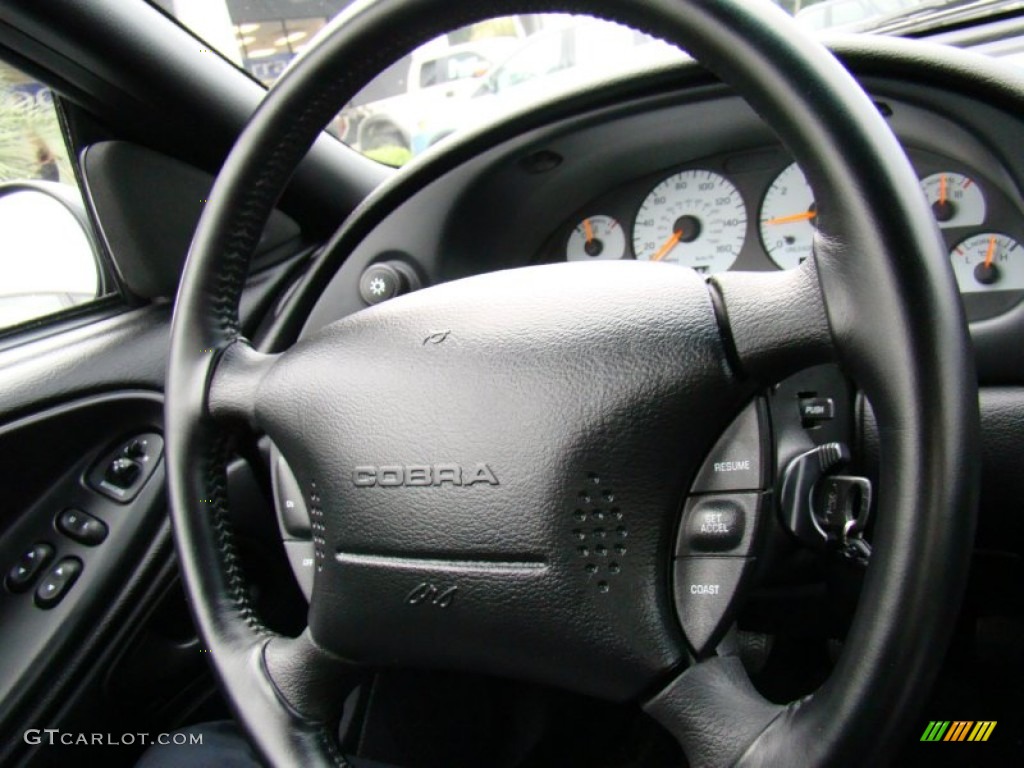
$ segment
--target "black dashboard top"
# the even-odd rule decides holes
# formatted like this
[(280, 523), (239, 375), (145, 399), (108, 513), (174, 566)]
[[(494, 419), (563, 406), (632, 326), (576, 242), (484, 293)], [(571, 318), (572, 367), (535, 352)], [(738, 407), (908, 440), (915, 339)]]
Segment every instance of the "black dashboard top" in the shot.
[[(595, 217), (606, 217), (621, 226), (622, 258), (633, 258), (644, 249), (635, 230), (653, 189), (674, 174), (696, 171), (727, 179), (745, 214), (733, 244), (731, 268), (747, 270), (779, 269), (764, 238), (765, 199), (792, 159), (753, 110), (694, 64), (604, 86), (520, 115), (425, 154), (374, 194), (394, 201), (382, 221), (360, 221), (358, 211), (327, 248), (305, 293), (312, 297), (318, 284), (324, 288), (304, 327), (303, 335), (366, 306), (358, 291), (359, 276), (369, 265), (383, 261), (404, 264), (424, 286), (490, 271), (565, 260), (573, 233)], [(1024, 82), (1011, 67), (954, 49), (904, 40), (859, 40), (836, 47), (890, 124), (932, 197), (952, 195), (955, 185), (970, 187), (972, 216), (944, 224), (942, 232), (950, 252), (973, 270), (961, 283), (1003, 259), (1001, 291), (977, 278), (964, 296), (982, 383), (1016, 383), (1024, 370), (1024, 354), (1016, 342), (1024, 328), (1024, 271), (1017, 278), (1016, 264), (1024, 270), (1024, 226), (1024, 157), (1015, 151), (1024, 130), (1020, 112), (1007, 99), (994, 103), (989, 96), (999, 88), (1024, 100)], [(358, 243), (344, 257), (348, 236)]]

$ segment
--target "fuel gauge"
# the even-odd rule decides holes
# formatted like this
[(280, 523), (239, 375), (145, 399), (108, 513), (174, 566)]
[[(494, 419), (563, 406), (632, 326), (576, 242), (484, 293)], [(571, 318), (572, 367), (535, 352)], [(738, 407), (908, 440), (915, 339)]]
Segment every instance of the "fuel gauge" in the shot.
[(951, 172), (941, 172), (929, 176), (922, 180), (921, 184), (940, 228), (947, 228), (983, 225), (986, 214), (986, 202), (982, 192), (974, 180), (962, 174)]
[(955, 274), (962, 293), (976, 293), (996, 291), (1024, 290), (1024, 251), (1019, 242), (1006, 235), (997, 233), (983, 233), (968, 238), (955, 247), (950, 254)]
[(616, 260), (624, 257), (626, 250), (626, 237), (619, 222), (610, 216), (599, 215), (585, 219), (574, 228), (569, 237), (566, 250), (567, 260), (572, 261), (607, 260)]

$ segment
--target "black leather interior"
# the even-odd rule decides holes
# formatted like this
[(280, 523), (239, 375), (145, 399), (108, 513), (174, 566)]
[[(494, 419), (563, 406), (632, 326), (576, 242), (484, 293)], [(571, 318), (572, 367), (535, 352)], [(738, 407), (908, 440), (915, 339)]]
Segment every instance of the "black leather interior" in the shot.
[[(977, 472), (959, 458), (975, 451), (978, 435), (976, 391), (963, 314), (951, 276), (938, 266), (942, 249), (912, 171), (874, 107), (824, 49), (801, 36), (783, 14), (767, 4), (648, 1), (640, 3), (564, 2), (559, 9), (589, 11), (659, 33), (684, 45), (745, 97), (778, 133), (806, 171), (819, 201), (820, 229), (816, 268), (808, 264), (798, 276), (805, 292), (820, 279), (826, 316), (811, 306), (801, 319), (786, 295), (755, 312), (743, 307), (753, 293), (746, 279), (727, 275), (714, 279), (722, 320), (748, 381), (738, 382), (718, 406), (739, 405), (740, 395), (796, 361), (791, 332), (803, 323), (801, 338), (813, 363), (821, 358), (829, 330), (838, 357), (868, 393), (878, 412), (884, 465), (875, 555), (846, 652), (829, 680), (811, 699), (790, 705), (781, 713), (753, 697), (733, 665), (713, 660), (682, 674), (707, 690), (715, 706), (692, 708), (667, 695), (652, 711), (676, 734), (694, 765), (744, 764), (787, 765), (797, 753), (810, 765), (883, 760), (899, 732), (890, 711), (910, 711), (935, 672), (939, 656), (918, 653), (926, 642), (934, 646), (948, 631), (973, 535)], [(232, 705), (267, 761), (278, 765), (342, 763), (322, 708), (302, 705), (312, 718), (298, 714), (260, 664), (268, 635), (249, 603), (229, 528), (223, 490), (224, 440), (207, 409), (208, 382), (222, 351), (239, 342), (237, 306), (249, 258), (282, 187), (326, 120), (380, 65), (444, 29), (498, 13), (552, 10), (548, 5), (495, 2), (484, 8), (465, 2), (445, 4), (383, 0), (343, 14), (329, 36), (281, 79), (238, 142), (216, 183), (196, 236), (175, 314), (167, 394), (167, 442), (172, 511), (183, 573), (199, 625)], [(309, 499), (336, 492), (334, 467), (296, 435), (295, 413), (279, 424), (268, 410), (258, 411), (291, 451), (304, 459)], [(331, 604), (338, 586), (327, 577), (318, 577), (310, 624), (333, 647), (337, 640), (322, 628), (341, 626)], [(345, 428), (345, 401), (336, 392), (298, 389), (298, 406), (321, 404), (305, 417), (344, 416), (322, 430)], [(280, 368), (331, 348), (322, 338), (281, 357)], [(409, 323), (440, 320), (429, 312), (431, 288), (410, 306)], [(766, 728), (722, 728), (723, 714), (755, 717)], [(320, 544), (334, 559), (338, 543), (329, 518)], [(730, 382), (734, 376), (720, 346), (717, 360), (719, 381)], [(333, 668), (328, 653), (307, 642), (302, 652)], [(452, 320), (465, 307), (452, 286)], [(719, 412), (722, 427), (733, 413)]]

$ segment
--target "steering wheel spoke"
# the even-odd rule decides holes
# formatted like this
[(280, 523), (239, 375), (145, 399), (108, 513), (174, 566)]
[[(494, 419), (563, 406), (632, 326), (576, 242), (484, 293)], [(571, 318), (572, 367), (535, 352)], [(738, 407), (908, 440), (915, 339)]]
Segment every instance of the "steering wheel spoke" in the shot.
[(715, 656), (685, 669), (671, 683), (643, 704), (644, 710), (669, 731), (682, 746), (692, 768), (707, 768), (735, 765), (768, 726), (785, 711), (784, 707), (769, 702), (754, 688), (739, 658), (735, 656)]
[(815, 261), (809, 260), (797, 269), (778, 272), (732, 272), (716, 275), (708, 281), (721, 319), (731, 341), (736, 361), (742, 372), (754, 378), (764, 385), (771, 385), (804, 368), (834, 360), (834, 348), (824, 297), (819, 283)]
[(215, 419), (224, 422), (243, 422), (254, 428), (258, 427), (257, 405), (259, 388), (279, 356), (265, 354), (257, 351), (245, 340), (239, 338), (225, 348), (213, 363), (208, 385), (207, 400), (208, 413)]
[(264, 673), (285, 705), (306, 721), (330, 724), (338, 723), (345, 700), (349, 694), (367, 678), (365, 669), (331, 653), (317, 644), (307, 630), (295, 638), (279, 636), (272, 637), (263, 645), (261, 664)]

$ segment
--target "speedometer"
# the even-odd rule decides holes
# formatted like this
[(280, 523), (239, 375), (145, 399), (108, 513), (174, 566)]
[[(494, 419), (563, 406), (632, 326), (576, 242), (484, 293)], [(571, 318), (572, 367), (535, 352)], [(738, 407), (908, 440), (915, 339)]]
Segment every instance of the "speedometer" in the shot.
[(736, 260), (744, 242), (747, 224), (746, 207), (740, 194), (732, 183), (722, 176), (708, 170), (686, 170), (663, 180), (645, 199), (636, 218), (633, 237), (634, 251), (637, 259), (670, 262), (693, 268), (702, 273), (714, 273), (728, 270)]

